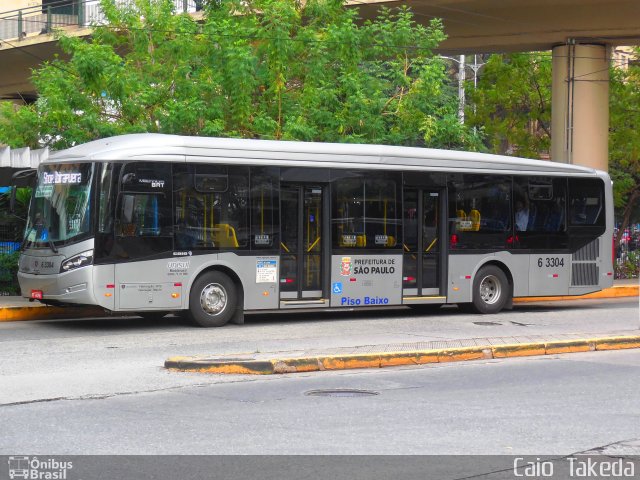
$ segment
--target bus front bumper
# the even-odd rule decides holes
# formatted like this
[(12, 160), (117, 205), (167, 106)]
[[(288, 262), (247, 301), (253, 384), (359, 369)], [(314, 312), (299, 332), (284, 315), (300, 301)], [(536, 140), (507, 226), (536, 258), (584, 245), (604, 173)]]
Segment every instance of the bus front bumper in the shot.
[(89, 265), (69, 272), (54, 274), (31, 274), (22, 272), (18, 272), (18, 279), (21, 290), (22, 296), (26, 298), (41, 300), (44, 303), (50, 303), (94, 305), (96, 304), (92, 286), (93, 272), (93, 266)]

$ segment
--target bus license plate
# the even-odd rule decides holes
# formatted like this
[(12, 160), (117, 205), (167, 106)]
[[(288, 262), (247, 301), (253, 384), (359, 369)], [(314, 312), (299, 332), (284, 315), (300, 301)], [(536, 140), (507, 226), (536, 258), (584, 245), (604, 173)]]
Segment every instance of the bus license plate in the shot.
[(40, 290), (32, 290), (31, 293), (31, 298), (33, 299), (37, 299), (42, 300), (43, 298), (43, 292)]

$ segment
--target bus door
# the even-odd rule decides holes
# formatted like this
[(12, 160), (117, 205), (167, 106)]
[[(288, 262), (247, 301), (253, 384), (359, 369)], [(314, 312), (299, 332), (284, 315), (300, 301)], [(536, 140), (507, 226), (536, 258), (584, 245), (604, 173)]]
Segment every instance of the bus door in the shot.
[(441, 190), (433, 189), (409, 188), (404, 190), (403, 213), (403, 296), (439, 296), (442, 276), (442, 215), (443, 195)]
[(280, 299), (285, 300), (319, 299), (323, 297), (323, 243), (323, 187), (316, 185), (301, 185), (281, 184), (281, 239), (280, 252), (281, 256), (280, 277)]

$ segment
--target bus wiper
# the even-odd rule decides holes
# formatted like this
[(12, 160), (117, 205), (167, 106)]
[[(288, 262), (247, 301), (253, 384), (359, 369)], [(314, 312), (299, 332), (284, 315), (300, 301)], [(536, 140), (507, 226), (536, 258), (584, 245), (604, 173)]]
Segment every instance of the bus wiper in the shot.
[(57, 254), (58, 253), (58, 249), (55, 246), (53, 241), (49, 238), (48, 239), (48, 244), (52, 251)]
[(51, 240), (50, 236), (51, 230), (49, 225), (45, 218), (42, 224), (47, 233), (47, 242), (49, 246), (54, 253), (58, 253), (58, 250), (55, 246), (53, 241)]
[[(24, 239), (23, 240), (20, 246), (20, 251), (24, 250), (25, 247), (28, 241), (29, 234), (36, 228), (33, 224), (25, 233)], [(48, 237), (47, 238), (47, 243), (50, 248), (53, 252), (57, 254), (58, 250), (53, 241)], [(46, 228), (47, 232), (51, 231), (50, 230), (47, 224), (42, 225)], [(34, 239), (34, 242), (38, 240)]]
[(33, 226), (30, 226), (28, 230), (25, 232), (24, 237), (20, 246), (19, 250), (22, 251), (23, 251), (28, 241), (28, 237), (31, 232), (34, 228)]

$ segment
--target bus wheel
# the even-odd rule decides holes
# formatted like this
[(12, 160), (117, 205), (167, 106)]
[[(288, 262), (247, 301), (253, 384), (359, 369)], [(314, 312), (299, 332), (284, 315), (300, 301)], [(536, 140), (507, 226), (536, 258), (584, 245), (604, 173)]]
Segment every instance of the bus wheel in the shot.
[(487, 265), (479, 270), (474, 279), (473, 286), (472, 308), (478, 313), (485, 314), (490, 314), (500, 312), (507, 302), (510, 294), (510, 287), (505, 273), (499, 268), (493, 265)]
[(194, 283), (191, 289), (189, 303), (189, 314), (191, 319), (200, 326), (205, 327), (217, 327), (225, 325), (232, 317), (237, 305), (237, 295), (236, 288), (233, 282), (226, 274), (216, 271), (210, 271), (199, 277)]

